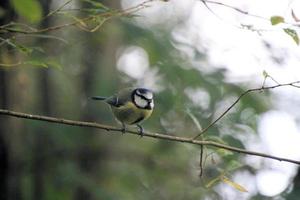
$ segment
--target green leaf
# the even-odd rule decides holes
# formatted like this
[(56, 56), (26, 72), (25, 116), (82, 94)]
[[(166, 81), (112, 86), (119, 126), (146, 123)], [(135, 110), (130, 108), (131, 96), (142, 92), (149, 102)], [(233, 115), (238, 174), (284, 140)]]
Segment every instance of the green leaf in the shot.
[(47, 66), (50, 66), (58, 69), (61, 70), (62, 68), (61, 64), (54, 60), (50, 60), (48, 61), (47, 62)]
[(218, 182), (220, 181), (220, 176), (217, 177), (209, 181), (205, 186), (206, 188), (210, 188)]
[(23, 17), (30, 22), (35, 23), (40, 21), (42, 17), (42, 8), (38, 0), (11, 0), (12, 5), (15, 10), (19, 15)]
[(13, 40), (8, 39), (4, 41), (6, 42), (6, 43), (11, 46), (15, 48), (20, 51), (20, 52), (28, 55), (32, 53), (33, 49), (29, 47), (27, 47), (23, 45), (16, 43), (16, 41), (12, 39)]
[(18, 49), (22, 52), (28, 55), (32, 53), (33, 49), (25, 46), (24, 45), (16, 44), (17, 49)]
[(276, 25), (280, 23), (283, 23), (284, 22), (284, 18), (280, 16), (272, 16), (270, 19), (272, 25)]
[(31, 61), (27, 61), (23, 62), (23, 64), (30, 65), (38, 67), (41, 67), (48, 68), (48, 65), (45, 63), (41, 61), (35, 60), (29, 60)]
[(21, 64), (29, 65), (37, 67), (42, 67), (47, 68), (52, 67), (56, 68), (60, 70), (62, 69), (62, 66), (57, 61), (53, 60), (49, 59), (51, 60), (33, 60), (25, 61)]
[(101, 3), (97, 1), (93, 0), (83, 0), (83, 1), (88, 3), (97, 8), (100, 8), (106, 10), (110, 10), (110, 9)]
[(196, 117), (191, 111), (192, 110), (187, 109), (186, 113), (187, 113), (189, 117), (190, 117), (197, 128), (200, 134), (202, 132), (202, 128), (199, 121)]
[(286, 29), (283, 29), (285, 33), (287, 33), (291, 38), (292, 36), (292, 38), (298, 46), (299, 44), (299, 38), (297, 32), (295, 30), (288, 28), (284, 28)]
[(233, 152), (230, 151), (225, 149), (220, 149), (216, 150), (216, 153), (222, 157), (233, 155)]
[(234, 171), (244, 166), (243, 164), (242, 164), (238, 161), (234, 160), (230, 160), (226, 167), (226, 171), (229, 172), (230, 171)]

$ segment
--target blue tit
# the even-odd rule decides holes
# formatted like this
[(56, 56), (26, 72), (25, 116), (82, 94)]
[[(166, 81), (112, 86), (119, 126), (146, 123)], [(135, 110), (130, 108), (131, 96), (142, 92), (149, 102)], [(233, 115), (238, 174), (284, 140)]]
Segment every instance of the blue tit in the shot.
[(126, 125), (131, 125), (136, 124), (140, 131), (141, 136), (143, 136), (143, 129), (140, 123), (149, 117), (152, 113), (154, 106), (153, 93), (151, 90), (143, 88), (127, 88), (120, 91), (116, 94), (112, 96), (108, 97), (96, 96), (92, 97), (92, 99), (97, 100), (101, 100), (109, 104), (116, 119), (122, 123), (123, 131), (123, 134), (126, 130)]

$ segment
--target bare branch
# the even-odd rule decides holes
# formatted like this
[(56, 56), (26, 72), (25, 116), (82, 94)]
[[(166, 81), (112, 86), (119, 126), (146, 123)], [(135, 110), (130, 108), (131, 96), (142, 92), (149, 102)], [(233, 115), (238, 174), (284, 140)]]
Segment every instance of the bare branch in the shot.
[[(232, 9), (233, 10), (244, 15), (246, 15), (252, 17), (258, 18), (266, 21), (270, 21), (270, 18), (268, 18), (253, 14), (234, 6), (224, 3), (216, 1), (210, 0), (200, 0), (211, 13), (217, 17), (217, 18), (222, 19), (222, 18), (217, 15), (208, 5), (208, 4), (212, 4), (222, 6), (226, 8)], [(296, 20), (296, 23), (291, 23), (285, 21), (281, 23), (292, 26), (299, 27), (299, 21)], [(259, 31), (264, 31), (262, 30), (255, 30), (246, 25), (240, 25), (242, 26), (238, 28), (246, 28), (250, 30)], [(292, 15), (293, 17), (293, 13), (292, 11)]]
[(242, 14), (258, 18), (264, 19), (268, 20), (267, 19), (257, 15), (251, 14), (247, 11), (245, 11), (241, 9), (227, 4), (220, 2), (208, 0), (201, 0), (206, 7), (211, 10), (208, 6), (207, 3), (214, 4), (229, 8), (234, 10)]
[(14, 67), (19, 66), (25, 63), (19, 62), (16, 63), (0, 63), (0, 67)]
[(294, 87), (299, 88), (300, 86), (294, 85), (300, 83), (300, 81), (294, 81), (296, 82), (292, 82), (283, 84), (279, 84), (272, 86), (265, 87), (263, 84), (263, 86), (259, 88), (249, 89), (244, 92), (235, 100), (233, 104), (232, 104), (216, 119), (204, 129), (199, 134), (192, 138), (192, 139), (196, 139), (204, 133), (210, 128), (214, 125), (237, 104), (244, 96), (252, 92), (259, 92), (263, 90), (267, 90), (276, 88), (284, 86), (290, 86)]
[[(0, 26), (0, 32), (7, 32), (23, 34), (32, 34), (43, 33), (58, 30), (66, 27), (79, 25), (80, 23), (85, 22), (93, 21), (96, 18), (101, 17), (106, 19), (102, 21), (104, 22), (111, 18), (116, 17), (127, 16), (136, 12), (150, 5), (148, 4), (156, 0), (146, 0), (146, 1), (126, 9), (122, 10), (114, 10), (94, 15), (90, 16), (77, 20), (72, 21), (72, 22), (53, 26), (44, 28), (42, 29), (35, 29), (31, 27), (27, 29), (14, 28), (10, 27), (17, 24), (15, 23), (11, 23)], [(86, 31), (93, 32), (98, 29), (102, 24), (102, 22), (100, 26), (98, 23), (98, 25), (90, 30)], [(51, 16), (61, 8), (58, 8), (58, 9), (54, 11), (54, 13), (50, 13)], [(65, 2), (69, 4), (70, 1)], [(65, 7), (65, 4), (61, 5)]]
[[(222, 144), (212, 141), (206, 141), (196, 140), (188, 138), (156, 133), (145, 131), (144, 133), (144, 137), (149, 137), (166, 140), (170, 141), (187, 143), (197, 145), (205, 145), (228, 150), (234, 152), (250, 155), (268, 158), (280, 161), (283, 161), (300, 165), (300, 161), (290, 159), (281, 157), (274, 156), (267, 154), (262, 153), (253, 151), (250, 151), (243, 149)], [(67, 119), (50, 117), (46, 116), (29, 114), (2, 109), (0, 109), (0, 115), (6, 115), (15, 117), (20, 118), (43, 121), (60, 124), (64, 124), (73, 126), (90, 127), (104, 130), (109, 131), (114, 131), (122, 133), (123, 129), (107, 125), (100, 124), (95, 122), (89, 122), (69, 120)], [(139, 131), (127, 130), (125, 131), (129, 133), (137, 135), (139, 136)], [(275, 87), (280, 87), (278, 86), (272, 86)]]
[(44, 18), (45, 19), (53, 15), (61, 10), (67, 5), (74, 0), (69, 0), (67, 1), (60, 6), (56, 9), (48, 13)]

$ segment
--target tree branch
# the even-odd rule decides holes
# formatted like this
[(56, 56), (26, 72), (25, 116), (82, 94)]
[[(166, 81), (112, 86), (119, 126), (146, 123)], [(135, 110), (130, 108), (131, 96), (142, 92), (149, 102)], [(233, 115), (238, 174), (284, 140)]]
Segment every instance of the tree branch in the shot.
[(241, 9), (227, 4), (220, 2), (208, 0), (201, 0), (202, 3), (206, 5), (205, 6), (209, 9), (210, 9), (207, 4), (207, 3), (214, 4), (229, 8), (234, 10), (242, 14), (258, 18), (269, 20), (270, 19), (267, 19), (257, 15), (251, 14), (247, 11), (245, 11)]
[[(28, 27), (28, 25), (16, 23), (11, 23), (0, 26), (0, 33), (2, 32), (6, 32), (24, 34), (33, 34), (42, 33), (59, 30), (64, 28), (66, 27), (75, 26), (79, 26), (80, 28), (80, 24), (95, 20), (96, 19), (100, 17), (105, 19), (90, 30), (86, 28), (85, 31), (92, 32), (98, 30), (103, 23), (109, 19), (113, 19), (111, 18), (116, 17), (128, 16), (132, 14), (137, 12), (142, 9), (149, 6), (150, 3), (156, 1), (154, 0), (146, 0), (134, 6), (133, 6), (123, 10), (111, 10), (107, 12), (97, 14), (83, 18), (75, 20), (69, 23), (62, 24), (44, 28), (42, 29), (36, 29), (32, 27)], [(58, 11), (64, 6), (70, 2), (71, 1), (67, 1), (66, 3), (52, 12), (51, 12), (46, 16), (44, 17), (46, 18), (52, 15)], [(15, 25), (20, 25), (25, 26), (30, 30), (17, 28), (12, 28), (10, 27)]]
[[(90, 32), (94, 32), (100, 28), (108, 19), (112, 19), (113, 17), (117, 17), (128, 16), (141, 10), (147, 7), (150, 7), (150, 3), (154, 2), (155, 1), (160, 1), (158, 0), (146, 0), (144, 1), (131, 7), (125, 9), (109, 10), (109, 11), (93, 15), (79, 19), (75, 19), (71, 22), (52, 26), (41, 29), (37, 29), (26, 24), (20, 23), (11, 22), (7, 24), (1, 25), (0, 26), (0, 33), (3, 32), (7, 32), (19, 34), (36, 34), (54, 31), (62, 29), (66, 27), (74, 26), (78, 26), (84, 30)], [(103, 20), (90, 30), (87, 28), (83, 28), (79, 25), (86, 23), (86, 22), (95, 21), (95, 19), (100, 18), (100, 17), (104, 19)], [(43, 20), (53, 15), (58, 12), (64, 7), (72, 1), (73, 0), (69, 0), (56, 9), (47, 14), (43, 19)], [(16, 26), (20, 26), (16, 28), (13, 27)]]
[(192, 138), (195, 139), (196, 139), (204, 133), (210, 128), (214, 125), (237, 104), (244, 96), (252, 92), (259, 91), (268, 90), (284, 86), (289, 86), (299, 88), (299, 86), (294, 84), (299, 84), (300, 82), (300, 81), (294, 81), (296, 82), (292, 82), (283, 84), (279, 84), (272, 86), (265, 87), (263, 84), (263, 86), (259, 88), (249, 89), (244, 92), (235, 100), (233, 104), (232, 104), (216, 119), (204, 129), (197, 135), (194, 137)]
[[(212, 4), (222, 6), (226, 8), (232, 9), (233, 10), (244, 15), (246, 15), (252, 17), (258, 18), (263, 20), (270, 21), (270, 18), (268, 18), (261, 16), (253, 14), (234, 6), (232, 6), (228, 4), (217, 1), (211, 0), (200, 0), (209, 11), (218, 18), (222, 20), (222, 17), (219, 17), (208, 5), (208, 4)], [(294, 27), (299, 27), (299, 22), (295, 20), (297, 22), (295, 23), (287, 22), (285, 21), (280, 23), (282, 23), (287, 25), (296, 26)], [(256, 30), (252, 28), (249, 26), (241, 24), (241, 27), (238, 28), (247, 28), (251, 30), (258, 31), (263, 31), (260, 29), (261, 30)]]
[[(192, 139), (188, 138), (162, 134), (145, 131), (144, 133), (144, 137), (149, 137), (166, 140), (177, 142), (181, 142), (186, 143), (197, 145), (205, 145), (225, 149), (234, 152), (250, 155), (268, 158), (280, 161), (283, 161), (300, 165), (300, 161), (290, 159), (281, 157), (274, 156), (258, 152), (245, 150), (240, 148), (230, 146), (212, 141), (204, 141)], [(6, 115), (15, 117), (20, 118), (43, 121), (60, 124), (64, 124), (73, 126), (90, 127), (104, 130), (109, 131), (114, 131), (122, 133), (123, 129), (107, 125), (105, 125), (93, 122), (76, 121), (67, 119), (50, 117), (46, 116), (29, 114), (2, 109), (0, 109), (0, 115)], [(139, 135), (139, 131), (127, 130), (125, 131), (131, 134)], [(277, 86), (272, 86), (275, 87)]]

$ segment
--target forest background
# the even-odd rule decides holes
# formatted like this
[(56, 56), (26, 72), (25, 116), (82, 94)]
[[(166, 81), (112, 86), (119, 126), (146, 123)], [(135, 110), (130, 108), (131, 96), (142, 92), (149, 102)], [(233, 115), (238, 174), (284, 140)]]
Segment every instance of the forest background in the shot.
[[(299, 102), (300, 91), (298, 82), (300, 78), (298, 37), (300, 12), (292, 1), (280, 1), (275, 13), (267, 12), (231, 1), (168, 1), (150, 0), (146, 1), (90, 0), (1, 0), (0, 8), (0, 108), (19, 112), (87, 122), (92, 122), (119, 127), (106, 104), (91, 101), (90, 97), (96, 95), (110, 95), (125, 87), (138, 86), (151, 88), (155, 93), (155, 109), (153, 115), (142, 125), (147, 132), (187, 138), (193, 138), (208, 126), (213, 125), (197, 139), (214, 142), (231, 147), (255, 151), (289, 159), (300, 160)], [(122, 135), (120, 131), (113, 132), (89, 127), (78, 127), (26, 119), (12, 118), (2, 112), (0, 118), (0, 172), (1, 176), (0, 189), (1, 199), (41, 200), (46, 199), (250, 199), (297, 199), (300, 194), (300, 176), (298, 165), (252, 155), (242, 154), (214, 146), (192, 144), (127, 134)]]

